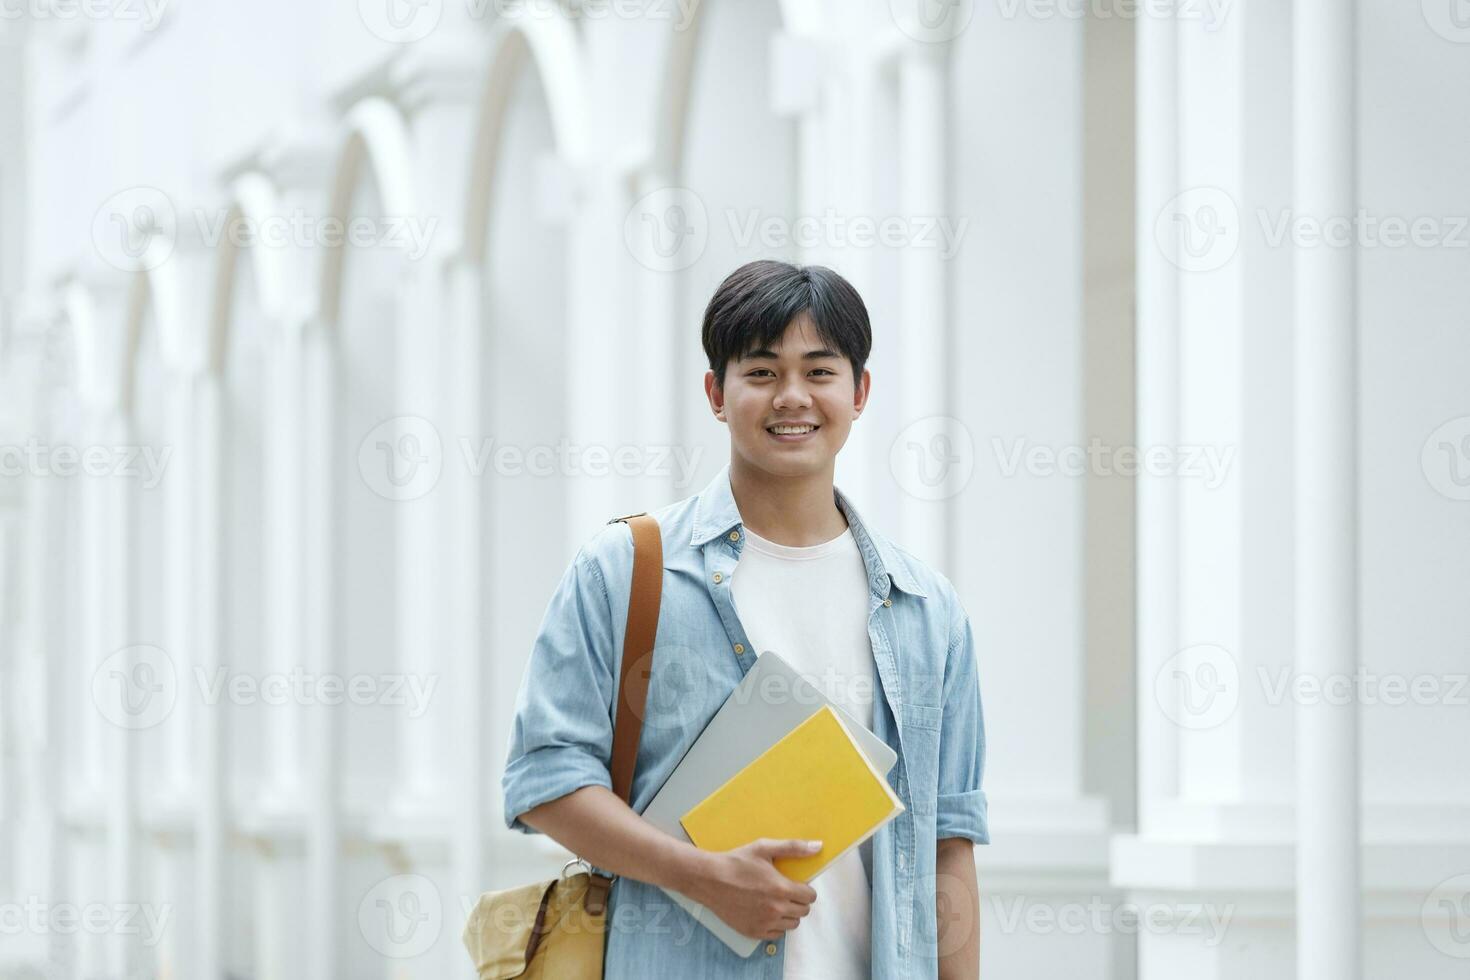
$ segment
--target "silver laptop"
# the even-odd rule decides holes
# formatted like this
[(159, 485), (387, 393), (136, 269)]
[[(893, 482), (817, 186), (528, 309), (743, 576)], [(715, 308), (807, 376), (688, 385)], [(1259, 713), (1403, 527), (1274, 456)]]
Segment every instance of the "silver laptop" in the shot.
[[(688, 750), (641, 816), (671, 835), (689, 842), (679, 818), (824, 705), (830, 705), (878, 772), (887, 774), (896, 763), (897, 753), (775, 654), (767, 651), (760, 656)], [(666, 889), (669, 895), (741, 957), (749, 956), (762, 941), (741, 935), (705, 907), (674, 890)]]

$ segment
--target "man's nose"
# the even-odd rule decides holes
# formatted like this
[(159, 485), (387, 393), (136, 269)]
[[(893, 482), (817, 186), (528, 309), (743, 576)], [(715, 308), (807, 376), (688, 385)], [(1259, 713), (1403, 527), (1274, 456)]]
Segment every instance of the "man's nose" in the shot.
[(783, 384), (779, 387), (775, 402), (776, 406), (790, 405), (797, 406), (809, 404), (810, 400), (804, 381), (800, 380), (795, 380)]

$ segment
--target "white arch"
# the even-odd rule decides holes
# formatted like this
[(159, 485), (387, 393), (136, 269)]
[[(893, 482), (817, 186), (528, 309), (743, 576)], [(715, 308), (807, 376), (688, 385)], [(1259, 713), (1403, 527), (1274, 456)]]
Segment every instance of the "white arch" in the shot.
[[(690, 22), (685, 30), (672, 32), (666, 52), (659, 91), (659, 104), (655, 114), (653, 144), (649, 167), (652, 174), (670, 179), (681, 171), (685, 146), (689, 99), (693, 90), (693, 77), (700, 32), (703, 28), (708, 2), (695, 5)], [(783, 30), (798, 35), (818, 35), (826, 28), (821, 0), (777, 0)]]
[[(328, 214), (344, 222), (350, 218), (348, 211), (364, 167), (375, 177), (384, 215), (406, 216), (418, 214), (409, 137), (402, 115), (386, 100), (374, 96), (355, 105), (345, 117), (346, 133), (331, 183)], [(322, 262), (319, 320), (327, 329), (335, 329), (340, 312), (340, 295), (345, 246), (327, 247)]]
[(590, 143), (584, 92), (583, 54), (573, 23), (563, 14), (554, 18), (531, 18), (497, 24), (486, 80), (475, 117), (475, 138), (464, 213), (464, 255), (476, 268), (482, 263), (490, 220), (490, 204), (499, 163), (499, 153), (510, 96), (521, 71), (529, 67), (537, 72), (545, 97), (558, 156), (573, 167), (584, 164)]
[(176, 361), (176, 355), (183, 336), (182, 299), (177, 263), (165, 261), (133, 274), (129, 286), (125, 321), (120, 380), (117, 404), (122, 413), (130, 416), (134, 407), (136, 360), (141, 343), (144, 317), (152, 305), (153, 325), (158, 338), (160, 356), (166, 365)]
[[(206, 341), (206, 371), (217, 375), (222, 371), (231, 328), (230, 317), (235, 295), (241, 250), (232, 235), (226, 234), (221, 239), (215, 267), (214, 293)], [(277, 249), (254, 246), (246, 250), (253, 271), (260, 309), (266, 322), (278, 327), (283, 316), (287, 292), (286, 256)], [(273, 184), (264, 174), (252, 172), (240, 176), (231, 185), (231, 203), (224, 227), (228, 229), (240, 221), (258, 229), (267, 218), (280, 215), (279, 199)]]

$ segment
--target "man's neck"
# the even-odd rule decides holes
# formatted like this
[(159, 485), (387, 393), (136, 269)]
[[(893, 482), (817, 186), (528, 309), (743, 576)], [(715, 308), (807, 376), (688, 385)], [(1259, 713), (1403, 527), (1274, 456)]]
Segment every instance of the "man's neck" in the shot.
[(733, 457), (730, 464), (730, 480), (733, 497), (744, 524), (759, 537), (788, 547), (805, 547), (823, 543), (839, 536), (848, 526), (845, 516), (836, 504), (833, 486), (833, 469), (830, 465), (825, 471), (799, 477), (773, 477)]

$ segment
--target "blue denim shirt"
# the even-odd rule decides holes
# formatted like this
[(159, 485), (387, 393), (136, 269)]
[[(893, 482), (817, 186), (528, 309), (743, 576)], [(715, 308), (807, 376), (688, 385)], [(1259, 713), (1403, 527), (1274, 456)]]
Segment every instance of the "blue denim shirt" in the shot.
[[(950, 581), (864, 526), (850, 500), (834, 487), (836, 501), (853, 532), (866, 567), (870, 593), (868, 627), (875, 669), (874, 732), (899, 754), (887, 778), (907, 809), (863, 844), (862, 855), (871, 886), (871, 976), (901, 980), (936, 976), (936, 839), (953, 836), (989, 843), (986, 797), (982, 789), (984, 730), (972, 630)], [(620, 668), (633, 556), (631, 530), (617, 522), (602, 529), (580, 549), (551, 599), (519, 690), (502, 788), (506, 826), (524, 833), (535, 833), (518, 816), (588, 784), (609, 787), (614, 691)], [(664, 551), (663, 589), (647, 705), (631, 794), (632, 810), (642, 813), (685, 752), (757, 658), (733, 606), (730, 583), (746, 539), (725, 467), (702, 492), (653, 512), (660, 525)], [(784, 941), (764, 942), (746, 959), (735, 954), (655, 885), (619, 876), (610, 891), (604, 976), (615, 980), (778, 978), (783, 973)]]

